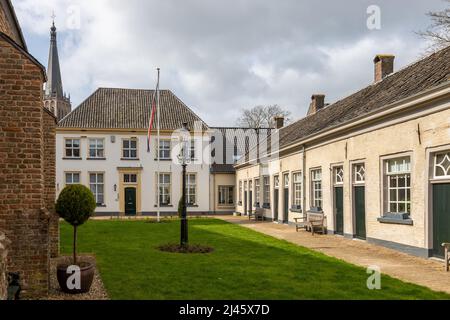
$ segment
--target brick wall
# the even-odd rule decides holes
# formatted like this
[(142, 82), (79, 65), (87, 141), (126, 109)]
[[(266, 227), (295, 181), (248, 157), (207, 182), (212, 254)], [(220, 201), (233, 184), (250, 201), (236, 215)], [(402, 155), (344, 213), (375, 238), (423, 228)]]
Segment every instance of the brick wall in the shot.
[(45, 168), (51, 164), (51, 159), (46, 159), (45, 142), (49, 143), (52, 130), (50, 123), (44, 123), (43, 94), (43, 87), (44, 75), (41, 68), (25, 53), (4, 38), (0, 36), (0, 175), (0, 227), (11, 241), (8, 260), (8, 271), (13, 272), (19, 272), (21, 277), (22, 298), (43, 296), (48, 293), (49, 273), (49, 222), (52, 218), (50, 205), (52, 185), (45, 183), (46, 176), (51, 176), (51, 170)]
[(3, 0), (0, 0), (0, 32), (2, 32), (6, 34), (12, 38), (13, 36), (12, 32), (12, 28), (10, 25), (6, 16), (6, 13), (2, 10), (2, 6), (6, 6), (7, 5), (3, 3)]
[(56, 178), (56, 158), (55, 154), (56, 142), (56, 118), (51, 112), (44, 108), (43, 118), (44, 132), (44, 171), (45, 197), (46, 207), (50, 216), (49, 236), (50, 254), (52, 258), (59, 256), (59, 218), (55, 211), (55, 204), (56, 200), (55, 198), (56, 190), (55, 186)]
[(8, 285), (7, 280), (7, 272), (6, 268), (7, 262), (8, 248), (9, 242), (6, 238), (4, 233), (0, 231), (0, 300), (6, 300), (7, 296), (7, 289)]

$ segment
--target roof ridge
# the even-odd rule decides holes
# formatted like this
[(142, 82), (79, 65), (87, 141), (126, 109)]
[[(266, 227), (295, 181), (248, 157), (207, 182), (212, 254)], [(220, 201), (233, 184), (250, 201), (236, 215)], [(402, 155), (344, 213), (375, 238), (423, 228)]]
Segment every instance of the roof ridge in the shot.
[(340, 102), (353, 96), (369, 88), (381, 85), (382, 83), (408, 69), (413, 67), (417, 64), (422, 63), (429, 59), (433, 56), (441, 53), (447, 50), (450, 50), (450, 44), (449, 46), (434, 52), (421, 59), (416, 60), (406, 65), (382, 79), (382, 80), (377, 82), (373, 82), (370, 84), (346, 96), (339, 99), (313, 114), (307, 115), (303, 117), (283, 128), (280, 129), (283, 131), (291, 126), (300, 122), (310, 117), (314, 116), (318, 113), (326, 109), (330, 109), (331, 108)]

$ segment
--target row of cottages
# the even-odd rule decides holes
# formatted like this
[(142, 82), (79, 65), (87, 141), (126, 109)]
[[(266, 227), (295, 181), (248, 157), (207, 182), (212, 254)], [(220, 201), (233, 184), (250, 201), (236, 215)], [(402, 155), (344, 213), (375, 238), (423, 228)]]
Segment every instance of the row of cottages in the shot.
[(378, 55), (375, 59), (375, 81), (367, 87), (331, 105), (325, 104), (325, 95), (314, 95), (306, 117), (278, 131), (279, 147), (277, 157), (244, 157), (236, 166), (236, 182), (239, 186), (237, 212), (245, 215), (259, 207), (264, 208), (266, 218), (282, 223), (293, 223), (295, 217), (299, 217), (309, 211), (325, 213), (328, 232), (350, 238), (357, 238), (423, 257), (443, 256), (441, 244), (450, 240), (450, 48), (446, 48), (394, 73), (394, 57), (389, 55)]
[[(61, 192), (65, 186), (72, 184), (84, 184), (93, 192), (97, 202), (96, 215), (101, 216), (134, 216), (177, 215), (179, 201), (182, 194), (182, 168), (178, 159), (179, 149), (179, 130), (186, 124), (191, 133), (191, 143), (189, 147), (189, 163), (187, 169), (186, 192), (189, 213), (194, 215), (219, 213), (228, 214), (235, 212), (236, 200), (235, 171), (233, 164), (252, 144), (256, 144), (258, 140), (255, 130), (233, 128), (210, 128), (187, 106), (169, 90), (160, 90), (160, 116), (156, 113), (149, 146), (147, 142), (151, 111), (151, 103), (154, 90), (100, 88), (57, 124), (56, 155), (57, 160), (56, 189), (57, 193)], [(256, 130), (267, 136), (271, 129)], [(160, 125), (160, 135), (157, 134), (158, 117)]]

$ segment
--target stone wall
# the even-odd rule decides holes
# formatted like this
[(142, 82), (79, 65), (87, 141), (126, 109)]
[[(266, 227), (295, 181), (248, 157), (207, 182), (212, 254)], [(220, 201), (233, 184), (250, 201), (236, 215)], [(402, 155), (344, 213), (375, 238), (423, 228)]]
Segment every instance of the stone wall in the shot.
[(51, 220), (50, 195), (52, 188), (49, 181), (45, 182), (46, 176), (51, 176), (50, 170), (46, 169), (46, 163), (50, 166), (51, 160), (47, 162), (44, 155), (49, 152), (44, 148), (46, 140), (44, 133), (51, 129), (51, 125), (44, 122), (43, 95), (43, 84), (45, 77), (42, 67), (26, 52), (0, 34), (0, 84), (0, 228), (11, 241), (8, 260), (8, 271), (20, 273), (22, 290), (21, 296), (25, 298), (42, 297), (48, 293), (49, 275), (49, 221)]
[(7, 278), (7, 269), (6, 271), (7, 263), (7, 259), (9, 242), (6, 238), (4, 233), (0, 231), (0, 300), (6, 300), (7, 296), (7, 289), (8, 285)]

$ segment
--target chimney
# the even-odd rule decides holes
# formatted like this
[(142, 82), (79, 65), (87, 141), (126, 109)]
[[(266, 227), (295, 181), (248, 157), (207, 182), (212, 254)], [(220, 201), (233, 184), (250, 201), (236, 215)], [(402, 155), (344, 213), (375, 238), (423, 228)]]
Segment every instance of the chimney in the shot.
[(278, 116), (274, 118), (276, 125), (276, 129), (280, 129), (284, 127), (284, 120), (285, 120), (283, 116)]
[(309, 109), (307, 116), (314, 114), (325, 107), (325, 95), (321, 94), (314, 94), (311, 99), (312, 99)]
[(380, 54), (375, 57), (374, 61), (375, 71), (375, 83), (380, 81), (382, 80), (390, 74), (394, 72), (394, 64), (395, 56), (393, 55), (382, 55)]

